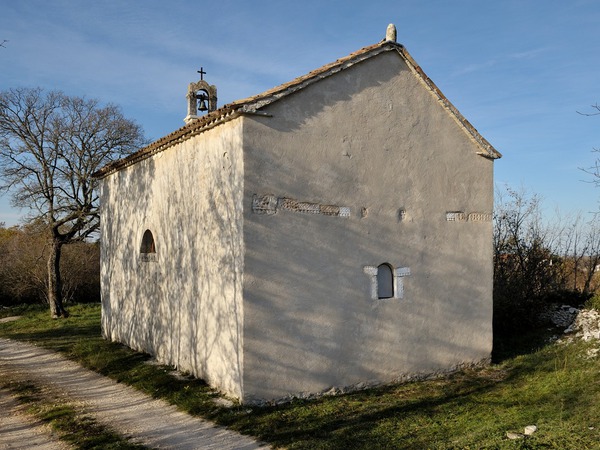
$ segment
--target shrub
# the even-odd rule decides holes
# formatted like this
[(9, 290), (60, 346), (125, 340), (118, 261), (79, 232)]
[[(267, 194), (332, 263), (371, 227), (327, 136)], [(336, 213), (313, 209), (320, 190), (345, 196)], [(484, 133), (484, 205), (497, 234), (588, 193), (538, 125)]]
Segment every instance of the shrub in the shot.
[[(35, 225), (6, 228), (0, 225), (0, 305), (5, 306), (20, 304), (47, 303), (47, 248), (46, 241), (40, 232), (39, 227)], [(100, 302), (99, 257), (99, 243), (75, 242), (64, 247), (61, 262), (61, 270), (63, 277), (63, 296), (65, 301), (78, 302)]]
[(587, 300), (584, 305), (586, 309), (592, 309), (599, 310), (600, 312), (600, 293), (596, 293)]

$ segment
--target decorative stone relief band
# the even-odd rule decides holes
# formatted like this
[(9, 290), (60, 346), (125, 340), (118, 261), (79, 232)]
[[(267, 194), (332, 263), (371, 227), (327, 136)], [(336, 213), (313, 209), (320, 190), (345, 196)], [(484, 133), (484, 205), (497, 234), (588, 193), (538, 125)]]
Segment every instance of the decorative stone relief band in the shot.
[(469, 214), (468, 219), (469, 221), (478, 222), (491, 222), (492, 220), (492, 214), (490, 213), (473, 212)]
[(282, 210), (296, 212), (311, 214), (317, 214), (331, 216), (350, 217), (350, 207), (331, 205), (324, 205), (316, 203), (304, 202), (285, 197), (279, 198), (271, 194), (263, 195), (258, 195), (254, 194), (252, 202), (252, 206), (254, 214), (260, 214), (271, 215), (276, 214), (278, 210)]
[(466, 220), (466, 216), (464, 212), (458, 211), (454, 211), (452, 212), (446, 212), (446, 220), (449, 221), (464, 221)]
[(252, 203), (253, 213), (258, 214), (272, 215), (276, 213), (277, 209), (278, 199), (273, 195), (264, 195), (260, 196), (255, 194), (253, 197)]
[(450, 211), (446, 213), (446, 220), (452, 222), (463, 222), (467, 221), (476, 222), (492, 222), (492, 213), (472, 212), (468, 214), (462, 211)]

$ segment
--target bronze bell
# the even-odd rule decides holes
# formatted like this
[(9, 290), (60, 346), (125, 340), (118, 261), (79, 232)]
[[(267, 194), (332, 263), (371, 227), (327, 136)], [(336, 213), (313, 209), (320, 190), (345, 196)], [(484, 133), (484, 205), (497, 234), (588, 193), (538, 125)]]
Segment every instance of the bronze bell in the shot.
[(200, 98), (200, 104), (198, 108), (199, 111), (204, 112), (208, 110), (207, 104), (205, 98)]

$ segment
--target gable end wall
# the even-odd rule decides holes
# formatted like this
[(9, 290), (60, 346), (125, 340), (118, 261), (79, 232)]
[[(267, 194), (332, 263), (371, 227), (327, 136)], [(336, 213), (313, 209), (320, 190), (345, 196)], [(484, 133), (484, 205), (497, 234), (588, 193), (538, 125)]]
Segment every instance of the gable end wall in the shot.
[[(245, 244), (244, 305), (244, 375), (245, 397), (248, 401), (270, 399), (326, 390), (332, 387), (392, 381), (410, 375), (436, 372), (489, 359), (492, 343), (492, 225), (488, 220), (448, 222), (447, 212), (478, 213), (472, 217), (491, 218), (493, 197), (492, 160), (477, 155), (479, 147), (437, 99), (394, 52), (387, 52), (320, 81), (263, 109), (273, 117), (249, 117), (244, 119), (244, 238)], [(387, 262), (402, 279), (403, 297), (384, 300), (373, 299), (372, 268)], [(320, 205), (346, 208), (349, 216), (319, 214)], [(252, 207), (256, 197), (268, 196), (263, 206), (270, 213), (257, 213)]]

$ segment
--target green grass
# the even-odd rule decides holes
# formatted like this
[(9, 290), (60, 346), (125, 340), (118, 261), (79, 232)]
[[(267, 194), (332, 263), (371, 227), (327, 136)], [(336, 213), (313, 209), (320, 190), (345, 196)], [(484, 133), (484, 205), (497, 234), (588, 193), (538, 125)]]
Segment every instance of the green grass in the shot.
[[(178, 405), (181, 409), (212, 420), (275, 445), (293, 449), (483, 449), (600, 449), (600, 361), (585, 356), (592, 343), (555, 344), (541, 345), (537, 350), (526, 352), (521, 345), (514, 357), (508, 357), (510, 346), (504, 343), (502, 361), (483, 369), (465, 370), (443, 379), (395, 385), (311, 401), (297, 401), (274, 407), (248, 407), (240, 404), (230, 408), (218, 407), (213, 401), (218, 395), (200, 380), (173, 378), (168, 367), (147, 364), (148, 356), (134, 352), (121, 345), (106, 342), (100, 336), (99, 305), (74, 305), (69, 319), (51, 320), (47, 311), (27, 311), (21, 320), (0, 324), (0, 336), (30, 341), (65, 353), (68, 357), (107, 376)], [(526, 425), (537, 425), (538, 431), (527, 439), (507, 440), (506, 431), (521, 433)], [(531, 336), (527, 336), (526, 342), (534, 342)]]

